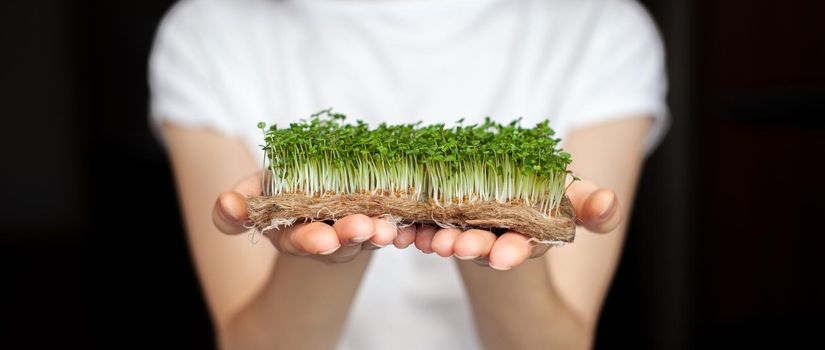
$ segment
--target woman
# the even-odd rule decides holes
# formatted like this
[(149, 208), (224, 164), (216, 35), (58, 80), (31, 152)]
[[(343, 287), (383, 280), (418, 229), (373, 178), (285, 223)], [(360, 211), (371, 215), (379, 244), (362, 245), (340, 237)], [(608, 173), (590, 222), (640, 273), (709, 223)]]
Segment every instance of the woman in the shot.
[[(620, 0), (368, 0), (240, 1), (201, 0), (179, 2), (161, 23), (150, 62), (151, 118), (166, 145), (172, 162), (193, 255), (221, 348), (348, 349), (586, 348), (591, 346), (599, 311), (620, 255), (628, 213), (641, 163), (660, 138), (666, 119), (663, 53), (655, 26), (638, 3)], [(260, 135), (255, 125), (260, 120), (283, 125), (329, 107), (371, 123), (401, 121), (450, 122), (462, 116), (470, 124), (488, 115), (505, 122), (521, 115), (526, 126), (548, 117), (574, 159), (572, 170), (585, 180), (574, 184), (568, 191), (581, 221), (575, 243), (562, 248), (533, 247), (522, 235), (511, 231), (498, 237), (487, 231), (444, 229), (428, 226), (395, 230), (385, 220), (358, 215), (341, 218), (331, 226), (317, 221), (266, 234), (271, 244), (251, 244), (243, 226), (246, 219), (244, 196), (259, 194)]]

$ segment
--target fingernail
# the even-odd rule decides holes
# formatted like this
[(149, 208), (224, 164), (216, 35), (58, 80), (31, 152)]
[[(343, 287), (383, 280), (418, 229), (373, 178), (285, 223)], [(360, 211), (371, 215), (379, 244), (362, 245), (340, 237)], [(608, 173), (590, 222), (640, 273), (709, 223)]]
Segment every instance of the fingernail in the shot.
[(319, 253), (319, 255), (329, 255), (333, 253), (338, 250), (341, 247), (340, 243), (339, 245), (332, 249), (322, 252)]
[(374, 242), (371, 242), (369, 243), (377, 248), (384, 248), (390, 244), (387, 244), (381, 245)]
[(478, 255), (472, 256), (460, 256), (456, 254), (454, 254), (454, 258), (455, 257), (461, 260), (470, 260), (475, 259), (479, 257)]
[(502, 271), (506, 271), (511, 269), (513, 267), (505, 267), (497, 266), (491, 263), (489, 263), (489, 266), (494, 269), (497, 270)]
[(366, 241), (371, 238), (371, 235), (368, 236), (358, 237), (356, 237), (351, 239), (351, 242), (356, 243), (362, 243)]
[(226, 211), (223, 207), (219, 207), (217, 211), (220, 216), (225, 220), (229, 222), (235, 222), (239, 219), (235, 217)]
[(612, 215), (615, 210), (617, 201), (615, 199), (611, 199), (610, 203), (608, 206), (599, 216), (600, 219), (606, 219)]

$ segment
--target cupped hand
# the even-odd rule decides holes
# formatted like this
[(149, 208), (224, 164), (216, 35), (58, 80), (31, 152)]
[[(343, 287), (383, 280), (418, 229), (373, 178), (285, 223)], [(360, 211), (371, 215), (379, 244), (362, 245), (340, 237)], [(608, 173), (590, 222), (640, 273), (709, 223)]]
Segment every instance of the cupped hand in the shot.
[[(452, 228), (438, 228), (427, 225), (418, 229), (414, 245), (424, 253), (435, 253), (443, 257), (453, 256), (462, 260), (471, 260), (498, 270), (508, 270), (519, 265), (528, 259), (542, 256), (549, 249), (549, 245), (532, 243), (526, 235), (511, 231), (498, 236), (489, 231), (475, 229), (464, 231)], [(599, 187), (590, 181), (582, 180), (571, 185), (567, 193), (575, 209), (577, 217), (577, 224), (581, 225), (589, 231), (597, 233), (607, 233), (616, 228), (622, 219), (617, 197), (612, 190)]]
[[(549, 245), (531, 243), (526, 235), (510, 231), (498, 236), (489, 231), (475, 229), (464, 231), (452, 228), (439, 228), (430, 225), (398, 227), (381, 217), (370, 218), (356, 213), (339, 219), (331, 225), (324, 222), (301, 223), (264, 233), (279, 252), (292, 255), (312, 257), (330, 263), (346, 262), (352, 260), (362, 251), (380, 248), (392, 244), (402, 249), (413, 244), (424, 253), (435, 253), (444, 257), (454, 256), (462, 260), (471, 260), (498, 270), (508, 270), (531, 258), (541, 257), (549, 249)], [(576, 211), (577, 223), (592, 232), (599, 233), (611, 232), (621, 222), (621, 211), (615, 194), (611, 189), (600, 188), (590, 181), (582, 180), (575, 183), (566, 191)], [(247, 219), (246, 196), (261, 195), (260, 174), (242, 180), (234, 189), (220, 194), (213, 208), (213, 221), (218, 229), (227, 234), (239, 234), (249, 230), (245, 225)]]
[[(398, 228), (383, 217), (370, 218), (364, 215), (357, 214), (340, 218), (330, 225), (325, 222), (313, 222), (296, 224), (276, 230), (270, 230), (264, 233), (279, 252), (297, 256), (311, 257), (329, 263), (338, 263), (352, 261), (361, 251), (376, 249), (392, 244), (399, 248), (407, 248), (416, 238), (416, 226)], [(213, 208), (213, 222), (218, 229), (227, 234), (239, 234), (250, 230), (244, 225), (248, 219), (246, 196), (261, 195), (260, 173), (241, 181), (233, 190), (221, 193), (218, 197)]]

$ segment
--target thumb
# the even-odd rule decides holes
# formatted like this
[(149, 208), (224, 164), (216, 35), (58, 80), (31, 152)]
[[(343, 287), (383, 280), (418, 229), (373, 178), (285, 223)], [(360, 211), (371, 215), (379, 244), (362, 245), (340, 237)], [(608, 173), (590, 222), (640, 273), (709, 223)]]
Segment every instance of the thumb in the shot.
[(575, 209), (578, 223), (582, 225), (592, 232), (601, 233), (606, 233), (615, 229), (621, 221), (622, 216), (620, 207), (617, 196), (613, 190), (605, 188), (601, 188), (592, 181), (582, 180), (573, 183), (567, 191), (567, 194), (571, 201)]
[(212, 217), (214, 225), (222, 232), (228, 234), (236, 234), (248, 231), (244, 224), (248, 220), (248, 215), (246, 201), (247, 196), (261, 195), (260, 173), (248, 177), (243, 180), (230, 191), (221, 193), (217, 198), (213, 207)]

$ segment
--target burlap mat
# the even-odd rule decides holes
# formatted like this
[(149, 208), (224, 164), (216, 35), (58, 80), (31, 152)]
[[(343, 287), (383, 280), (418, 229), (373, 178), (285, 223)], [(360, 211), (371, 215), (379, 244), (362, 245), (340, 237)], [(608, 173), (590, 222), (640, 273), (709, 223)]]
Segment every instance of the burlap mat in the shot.
[(554, 210), (549, 218), (536, 209), (516, 203), (480, 202), (442, 207), (431, 203), (400, 197), (359, 194), (330, 195), (313, 197), (299, 194), (284, 194), (270, 197), (266, 196), (250, 197), (248, 201), (249, 217), (254, 228), (262, 232), (297, 222), (308, 221), (334, 220), (352, 214), (362, 214), (373, 217), (380, 216), (391, 216), (398, 224), (426, 223), (444, 227), (490, 229), (496, 228), (513, 230), (529, 236), (536, 242), (554, 244), (561, 244), (573, 241), (575, 234), (575, 213), (569, 198), (564, 197), (558, 210)]

